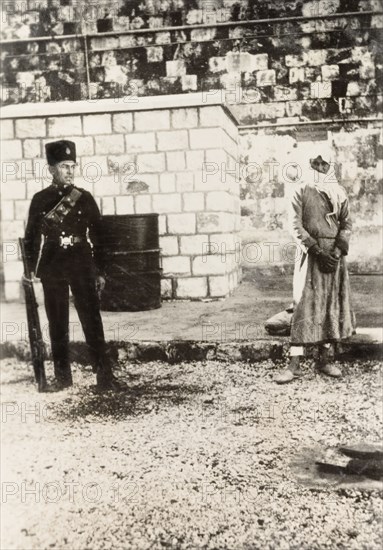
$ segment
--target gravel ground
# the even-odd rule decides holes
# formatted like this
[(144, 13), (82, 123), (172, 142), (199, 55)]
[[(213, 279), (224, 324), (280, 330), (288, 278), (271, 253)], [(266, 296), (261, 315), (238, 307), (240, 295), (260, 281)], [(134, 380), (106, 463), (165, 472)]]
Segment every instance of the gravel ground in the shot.
[(8, 359), (3, 361), (2, 382), (3, 481), (2, 486), (2, 548), (26, 550), (58, 549), (82, 550), (171, 548), (180, 549), (286, 550), (291, 549), (381, 549), (383, 483), (349, 477), (317, 476), (313, 461), (331, 457), (339, 462), (336, 446), (361, 441), (378, 442), (382, 435), (382, 365), (370, 361), (341, 364), (345, 377), (339, 382), (314, 374), (311, 362), (306, 363), (304, 378), (287, 387), (274, 385), (272, 377), (281, 366), (268, 361), (254, 365), (210, 362), (172, 365), (159, 363), (120, 366), (119, 375), (130, 384), (126, 393), (97, 395), (94, 391), (94, 376), (88, 367), (74, 367), (75, 387), (56, 394), (36, 394), (27, 364)]

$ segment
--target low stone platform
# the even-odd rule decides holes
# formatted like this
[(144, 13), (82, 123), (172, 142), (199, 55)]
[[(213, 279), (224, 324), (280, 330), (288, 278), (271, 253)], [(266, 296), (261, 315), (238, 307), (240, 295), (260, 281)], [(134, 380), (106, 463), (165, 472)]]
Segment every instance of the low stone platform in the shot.
[[(240, 360), (253, 362), (281, 358), (288, 349), (289, 343), (288, 338), (269, 336), (264, 329), (264, 323), (267, 318), (288, 306), (292, 295), (292, 282), (290, 276), (272, 274), (261, 277), (254, 271), (247, 271), (243, 282), (229, 298), (217, 301), (165, 301), (160, 309), (141, 312), (102, 312), (106, 337), (109, 345), (121, 359), (143, 361), (161, 360), (171, 362), (212, 359), (219, 360)], [(381, 357), (383, 337), (382, 324), (382, 312), (381, 293), (382, 277), (354, 275), (351, 279), (355, 310), (358, 323), (357, 334), (342, 344), (342, 349), (337, 350), (345, 357)], [(24, 304), (18, 303), (2, 304), (2, 321), (1, 350), (3, 356), (16, 356), (23, 360), (29, 357), (29, 345)], [(77, 362), (86, 363), (88, 359), (83, 334), (75, 309), (71, 305), (70, 318), (70, 330), (71, 350)], [(43, 307), (39, 307), (44, 341), (49, 345), (48, 324)]]

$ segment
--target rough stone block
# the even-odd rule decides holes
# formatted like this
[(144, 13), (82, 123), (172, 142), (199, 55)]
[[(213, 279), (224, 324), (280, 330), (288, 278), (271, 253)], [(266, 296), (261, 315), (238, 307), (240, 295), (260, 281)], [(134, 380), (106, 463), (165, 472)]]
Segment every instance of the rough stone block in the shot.
[(213, 255), (205, 254), (201, 256), (197, 256), (192, 259), (192, 271), (193, 275), (216, 275), (223, 274), (227, 272), (227, 268), (225, 256), (219, 255)]
[(209, 68), (210, 72), (214, 73), (218, 73), (222, 72), (226, 70), (226, 58), (222, 56), (218, 56), (214, 57), (209, 58)]
[(258, 71), (256, 74), (256, 82), (258, 87), (271, 86), (275, 85), (276, 83), (276, 74), (275, 70), (271, 69), (270, 70), (266, 70)]
[(171, 298), (173, 297), (172, 286), (172, 279), (170, 278), (168, 279), (162, 279), (161, 282), (161, 294), (162, 298)]
[(229, 276), (227, 275), (221, 275), (219, 276), (212, 276), (208, 277), (209, 283), (209, 295), (212, 297), (223, 297), (228, 295), (230, 291)]
[(207, 296), (207, 281), (206, 277), (188, 277), (186, 278), (181, 278), (177, 279), (176, 296), (179, 298), (203, 298)]
[(143, 195), (137, 195), (134, 197), (135, 203), (135, 213), (138, 214), (145, 213), (149, 213), (153, 211), (152, 209), (151, 202), (151, 195), (147, 194)]
[(136, 161), (139, 172), (156, 172), (154, 173), (165, 171), (165, 153), (142, 153), (137, 155)]
[(206, 194), (206, 211), (231, 211), (233, 208), (233, 200), (231, 196), (228, 192), (224, 191), (211, 191)]
[(26, 182), (21, 180), (17, 180), (16, 182), (12, 181), (5, 181), (2, 178), (1, 185), (1, 200), (18, 200), (26, 198)]
[(349, 96), (357, 96), (361, 95), (361, 90), (359, 82), (355, 81), (349, 81), (347, 85), (347, 90), (346, 95)]
[(205, 151), (203, 150), (196, 150), (194, 151), (186, 151), (186, 168), (189, 170), (201, 170), (202, 166), (205, 161)]
[(375, 67), (374, 63), (370, 62), (372, 63), (363, 63), (359, 68), (359, 73), (360, 79), (365, 80), (369, 80), (375, 78)]
[(102, 155), (123, 153), (125, 149), (124, 144), (124, 136), (116, 134), (117, 135), (99, 135), (95, 136), (95, 149), (96, 155)]
[(172, 193), (176, 191), (175, 173), (165, 172), (159, 175), (159, 188), (161, 192), (168, 193)]
[(69, 136), (82, 135), (82, 125), (81, 116), (63, 116), (61, 117), (52, 117), (48, 118), (48, 136), (55, 138)]
[[(205, 163), (203, 172), (195, 172), (194, 187), (194, 191), (206, 191), (223, 190), (221, 191), (229, 190), (232, 181), (233, 175), (229, 173), (227, 167), (213, 162), (212, 164)], [(240, 179), (240, 165), (236, 164), (235, 170), (238, 180)]]
[(41, 143), (39, 139), (24, 139), (23, 144), (24, 158), (30, 158), (41, 157), (42, 152), (41, 151)]
[(94, 154), (94, 150), (93, 139), (92, 137), (75, 137), (71, 138), (67, 138), (75, 142), (76, 146), (76, 152), (78, 157), (86, 156), (90, 156)]
[(186, 75), (186, 67), (185, 60), (180, 59), (178, 60), (166, 61), (166, 75), (169, 77), (178, 77), (184, 75)]
[(99, 197), (110, 196), (118, 196), (120, 193), (120, 182), (119, 178), (112, 176), (104, 177), (94, 182), (94, 192), (95, 196)]
[(339, 66), (337, 65), (323, 65), (321, 68), (322, 76), (322, 80), (325, 81), (333, 80), (339, 78)]
[(2, 161), (14, 160), (22, 158), (22, 142), (19, 140), (7, 140), (2, 142), (1, 149), (1, 153)]
[(168, 230), (169, 234), (181, 234), (179, 235), (188, 234), (196, 234), (196, 215), (193, 213), (181, 213), (179, 214), (169, 214), (167, 218), (168, 226)]
[(201, 192), (194, 192), (190, 193), (183, 193), (183, 207), (184, 211), (194, 211), (198, 212), (204, 209), (204, 194)]
[(295, 88), (282, 86), (276, 86), (274, 89), (274, 100), (277, 101), (296, 101), (297, 99), (297, 91)]
[(119, 214), (133, 214), (134, 212), (134, 204), (133, 197), (131, 196), (117, 196), (116, 198), (115, 196), (116, 208), (116, 213)]
[(181, 196), (177, 193), (171, 193), (167, 194), (166, 193), (162, 194), (154, 194), (152, 198), (153, 200), (153, 210), (158, 213), (179, 212), (181, 211)]
[(5, 298), (7, 302), (18, 301), (20, 300), (21, 294), (21, 286), (19, 282), (5, 282), (4, 288)]
[(182, 256), (176, 255), (178, 256), (173, 256), (163, 257), (162, 261), (163, 269), (163, 274), (165, 277), (183, 275), (191, 275), (190, 261), (190, 257), (186, 256)]
[(113, 132), (120, 133), (124, 133), (132, 132), (133, 128), (133, 117), (132, 113), (119, 113), (112, 115), (112, 122)]
[(307, 61), (303, 55), (286, 55), (285, 58), (285, 63), (287, 67), (302, 67), (306, 65)]
[(289, 71), (289, 84), (293, 84), (297, 82), (303, 82), (306, 80), (305, 75), (305, 70), (302, 66), (298, 68), (290, 68)]
[(94, 182), (98, 180), (103, 176), (109, 173), (108, 169), (107, 156), (85, 156), (81, 158), (81, 174), (85, 180), (90, 182)]
[(160, 238), (160, 242), (161, 254), (165, 256), (174, 256), (179, 254), (178, 242), (178, 238), (175, 236), (163, 236)]
[(95, 114), (91, 115), (83, 115), (83, 122), (84, 134), (85, 136), (89, 135), (104, 134), (110, 134), (112, 131), (111, 114)]
[(158, 149), (161, 151), (183, 150), (188, 148), (188, 134), (187, 130), (171, 130), (173, 131), (161, 132), (157, 132), (158, 144)]
[(24, 118), (16, 119), (15, 123), (16, 129), (16, 137), (21, 138), (27, 138), (46, 137), (46, 119), (33, 117), (34, 118)]
[(268, 56), (267, 52), (262, 54), (254, 54), (256, 55), (249, 54), (249, 69), (248, 67), (249, 72), (265, 70), (269, 69), (268, 68)]
[(202, 149), (217, 148), (222, 143), (223, 139), (223, 131), (219, 128), (202, 128), (200, 129), (193, 129), (189, 130), (190, 144), (191, 149)]
[(182, 91), (196, 91), (198, 88), (198, 78), (196, 74), (186, 74), (181, 76), (181, 85)]
[(147, 59), (148, 63), (155, 63), (162, 62), (163, 60), (163, 47), (159, 46), (150, 46), (146, 48)]
[(5, 221), (13, 220), (15, 219), (14, 202), (15, 201), (9, 200), (2, 200), (0, 204), (1, 208), (1, 219)]
[(101, 207), (101, 211), (102, 215), (115, 215), (116, 213), (115, 201), (114, 197), (104, 197), (102, 198)]
[(26, 220), (28, 216), (29, 207), (30, 205), (30, 201), (28, 200), (16, 200), (14, 204), (15, 208), (15, 219), (18, 220)]
[(13, 119), (4, 119), (0, 121), (0, 136), (2, 140), (9, 140), (14, 138), (14, 134)]
[(223, 114), (221, 106), (207, 106), (205, 107), (200, 107), (199, 112), (200, 110), (200, 123), (201, 127), (221, 127), (221, 123), (223, 118)]
[(179, 109), (175, 109), (171, 110), (171, 123), (173, 128), (178, 129), (189, 128), (193, 128), (198, 126), (198, 112), (197, 108), (181, 108)]
[(209, 248), (209, 236), (205, 234), (206, 235), (180, 236), (180, 248), (181, 254), (188, 255), (201, 255), (207, 252)]
[(234, 216), (228, 213), (218, 212), (199, 212), (197, 215), (197, 233), (209, 233), (226, 232), (233, 231), (235, 226)]
[(185, 159), (185, 153), (182, 151), (174, 151), (176, 152), (172, 152), (166, 153), (167, 165), (167, 170), (172, 172), (185, 170), (186, 166)]
[(144, 131), (161, 130), (165, 130), (170, 128), (170, 114), (169, 110), (159, 110), (155, 111), (150, 111), (136, 112), (134, 115), (134, 126), (136, 131)]
[(18, 221), (14, 220), (8, 221), (1, 221), (2, 234), (2, 238), (3, 242), (12, 241), (17, 241), (17, 239), (24, 236), (24, 222), (19, 220)]
[(310, 51), (304, 53), (306, 60), (307, 65), (312, 66), (320, 66), (325, 65), (327, 58), (328, 53), (326, 49), (322, 49), (318, 50), (308, 50)]
[(311, 0), (303, 3), (302, 8), (302, 16), (306, 17), (310, 17), (324, 15), (328, 15), (336, 13), (340, 5), (340, 0)]
[(193, 173), (187, 172), (176, 173), (176, 188), (177, 192), (182, 192), (193, 191), (194, 187), (194, 178)]
[(332, 89), (331, 84), (332, 83), (328, 81), (326, 82), (321, 82), (317, 82), (311, 83), (310, 88), (310, 92), (311, 98), (319, 99), (326, 98), (330, 98), (331, 96)]
[[(149, 193), (158, 193), (159, 191), (159, 177), (157, 173), (145, 173), (140, 170), (140, 166), (138, 164), (137, 166), (137, 172), (135, 176), (133, 176), (146, 184), (147, 184)], [(123, 182), (123, 188), (125, 184)]]
[(143, 152), (151, 152), (156, 150), (155, 132), (147, 132), (145, 133), (136, 133), (125, 135), (126, 149), (128, 153)]
[(23, 273), (23, 265), (22, 261), (7, 261), (9, 262), (5, 262), (3, 266), (4, 270), (4, 279), (7, 281), (21, 281), (21, 280)]
[(289, 101), (291, 102), (286, 102), (286, 114), (288, 117), (297, 116), (301, 116), (302, 112), (302, 103), (297, 101)]

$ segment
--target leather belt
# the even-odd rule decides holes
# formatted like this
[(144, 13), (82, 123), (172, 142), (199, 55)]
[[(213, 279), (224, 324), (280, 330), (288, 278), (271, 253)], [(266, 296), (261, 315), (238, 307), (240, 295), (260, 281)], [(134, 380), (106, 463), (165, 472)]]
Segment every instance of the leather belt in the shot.
[(72, 245), (77, 244), (83, 242), (87, 242), (87, 241), (86, 237), (82, 237), (71, 235), (65, 235), (63, 236), (59, 236), (57, 239), (47, 238), (46, 242), (56, 243), (57, 244), (61, 247), (65, 249), (69, 246), (74, 246)]

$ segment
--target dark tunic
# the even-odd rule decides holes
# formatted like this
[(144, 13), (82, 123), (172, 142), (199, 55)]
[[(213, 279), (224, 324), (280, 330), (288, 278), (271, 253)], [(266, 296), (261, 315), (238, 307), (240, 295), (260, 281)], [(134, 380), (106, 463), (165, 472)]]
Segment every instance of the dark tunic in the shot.
[[(30, 267), (42, 281), (45, 306), (48, 319), (56, 379), (66, 385), (70, 385), (72, 381), (69, 357), (69, 288), (71, 289), (77, 311), (91, 356), (91, 362), (99, 372), (103, 372), (107, 365), (105, 340), (96, 287), (96, 275), (102, 272), (101, 232), (100, 228), (101, 216), (97, 205), (91, 194), (83, 189), (78, 189), (82, 195), (62, 222), (53, 227), (44, 223), (44, 217), (65, 195), (70, 193), (74, 186), (63, 188), (52, 185), (33, 196), (31, 203), (25, 237), (25, 248)], [(78, 241), (71, 246), (63, 247), (62, 237), (75, 237)], [(42, 235), (44, 239), (41, 251)]]
[[(67, 194), (72, 190), (73, 186), (62, 188), (52, 185), (47, 188), (35, 194), (31, 202), (25, 236), (25, 246), (28, 260), (32, 270), (36, 272), (36, 276), (42, 279), (47, 278), (65, 278), (76, 275), (83, 277), (94, 277), (97, 272), (102, 273), (102, 258), (100, 225), (101, 216), (97, 205), (92, 195), (86, 190), (77, 188), (83, 194), (58, 228), (48, 228), (43, 221), (43, 217)], [(59, 245), (60, 236), (64, 237), (72, 235), (82, 238), (82, 242), (67, 247), (66, 249)], [(41, 237), (44, 236), (44, 243), (39, 260)], [(88, 236), (93, 246), (93, 250), (87, 238)]]
[[(292, 200), (293, 212), (293, 226), (294, 234), (302, 249), (302, 255), (295, 265), (294, 282), (294, 310), (291, 329), (291, 343), (294, 345), (337, 341), (350, 336), (354, 330), (354, 317), (352, 311), (349, 279), (345, 257), (348, 251), (348, 243), (352, 225), (349, 216), (348, 200), (345, 191), (335, 214), (326, 217), (334, 208), (327, 195), (313, 186), (307, 185), (297, 190)], [(323, 273), (319, 268), (317, 258), (306, 252), (316, 242), (322, 249), (331, 252), (336, 246), (342, 250), (342, 256), (334, 273)]]

